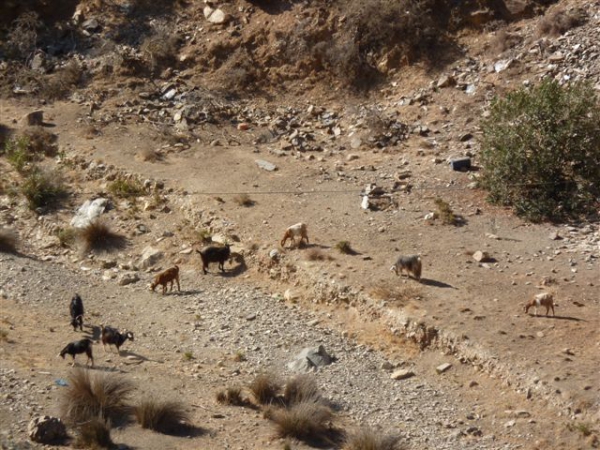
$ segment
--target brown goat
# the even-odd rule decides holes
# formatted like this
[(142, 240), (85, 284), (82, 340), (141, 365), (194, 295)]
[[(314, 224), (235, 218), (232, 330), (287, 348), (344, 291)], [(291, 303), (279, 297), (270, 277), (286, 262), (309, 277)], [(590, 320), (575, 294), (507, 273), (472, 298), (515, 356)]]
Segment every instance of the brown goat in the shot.
[(176, 264), (175, 266), (164, 271), (156, 275), (152, 284), (151, 285), (151, 290), (155, 291), (156, 286), (162, 285), (163, 296), (167, 290), (167, 286), (170, 282), (170, 290), (172, 293), (174, 281), (178, 282), (177, 283), (178, 291), (180, 291), (179, 268)]
[(528, 310), (532, 307), (534, 307), (534, 313), (537, 317), (537, 310), (538, 306), (546, 306), (546, 315), (547, 317), (551, 308), (554, 317), (555, 316), (554, 303), (554, 298), (552, 294), (547, 292), (541, 292), (543, 293), (536, 294), (530, 301), (526, 303), (525, 308), (525, 313), (528, 313)]

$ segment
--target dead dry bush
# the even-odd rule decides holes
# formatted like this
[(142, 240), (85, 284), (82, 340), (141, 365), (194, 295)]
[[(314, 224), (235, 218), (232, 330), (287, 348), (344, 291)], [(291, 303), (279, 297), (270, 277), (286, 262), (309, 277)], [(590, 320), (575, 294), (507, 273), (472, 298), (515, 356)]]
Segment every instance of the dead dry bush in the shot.
[(309, 261), (330, 261), (335, 259), (331, 256), (327, 254), (320, 249), (316, 248), (312, 248), (305, 252), (305, 258)]
[(256, 376), (254, 380), (249, 384), (249, 389), (255, 401), (260, 405), (266, 405), (279, 402), (279, 397), (282, 387), (281, 382), (275, 374), (269, 373), (263, 373)]
[(61, 418), (68, 423), (77, 425), (89, 421), (99, 419), (113, 423), (117, 423), (127, 418), (131, 412), (128, 402), (134, 387), (129, 381), (113, 373), (99, 374), (92, 374), (87, 370), (78, 369), (72, 372), (68, 379), (68, 386), (63, 390), (60, 405)]
[(372, 287), (369, 292), (371, 297), (387, 302), (393, 306), (399, 307), (406, 306), (410, 301), (423, 299), (423, 291), (417, 286), (409, 285), (403, 286), (394, 285), (390, 284), (382, 284)]
[(513, 48), (522, 42), (522, 38), (519, 34), (509, 33), (506, 29), (502, 29), (497, 32), (495, 36), (491, 41), (488, 49), (488, 53), (492, 56), (496, 56), (511, 48)]
[(83, 69), (79, 63), (75, 61), (71, 61), (62, 68), (52, 74), (41, 76), (38, 80), (38, 94), (42, 97), (48, 100), (59, 100), (67, 98), (78, 85), (82, 79), (83, 75)]
[(111, 437), (109, 425), (102, 420), (97, 418), (95, 418), (83, 423), (77, 427), (77, 436), (75, 440), (75, 448), (100, 449), (111, 449), (115, 447)]
[(557, 8), (547, 12), (545, 16), (540, 19), (536, 30), (538, 37), (546, 36), (550, 36), (554, 37), (559, 36), (576, 27), (583, 25), (587, 19), (583, 9), (577, 8), (566, 11), (563, 9)]
[(110, 252), (110, 251), (123, 249), (126, 245), (126, 241), (125, 237), (112, 231), (109, 226), (109, 225), (102, 221), (95, 220), (79, 231), (79, 238), (84, 252)]
[(21, 15), (13, 22), (12, 27), (8, 34), (8, 38), (2, 45), (0, 42), (0, 48), (6, 55), (8, 59), (27, 60), (36, 48), (38, 36), (38, 32), (42, 25), (37, 12), (30, 11)]
[(177, 49), (177, 42), (175, 37), (168, 30), (164, 24), (157, 25), (152, 34), (145, 38), (140, 47), (140, 49), (151, 71), (155, 72), (167, 67), (171, 66), (176, 63)]
[(0, 253), (17, 253), (18, 236), (16, 232), (12, 230), (4, 229), (0, 229)]
[(308, 375), (299, 375), (290, 379), (286, 382), (283, 394), (283, 399), (287, 407), (291, 407), (291, 406), (306, 402), (320, 403), (324, 403), (314, 378)]
[(218, 403), (233, 406), (250, 406), (251, 404), (249, 400), (244, 396), (242, 387), (237, 386), (233, 386), (221, 391), (216, 394), (216, 399)]
[(135, 409), (135, 415), (138, 422), (143, 428), (148, 429), (165, 434), (176, 434), (184, 430), (189, 427), (190, 417), (184, 407), (180, 402), (170, 401), (161, 401), (153, 399), (145, 399)]
[(222, 90), (230, 94), (234, 95), (244, 90), (254, 84), (258, 79), (256, 66), (248, 52), (243, 48), (237, 48), (222, 66), (218, 69), (219, 80)]
[(349, 435), (345, 440), (342, 449), (345, 450), (401, 450), (406, 447), (400, 445), (399, 438), (400, 437), (384, 435), (378, 432), (365, 428)]
[(289, 408), (284, 408), (273, 406), (268, 407), (264, 412), (264, 416), (275, 424), (278, 436), (282, 438), (293, 438), (310, 443), (322, 443), (331, 441), (332, 430), (331, 423), (334, 415), (331, 409), (321, 404), (309, 401), (296, 404)]
[(27, 143), (26, 147), (31, 154), (44, 155), (50, 157), (56, 156), (58, 148), (56, 143), (58, 137), (41, 126), (36, 126), (34, 127), (30, 127), (26, 129), (21, 133), (21, 137), (25, 139)]

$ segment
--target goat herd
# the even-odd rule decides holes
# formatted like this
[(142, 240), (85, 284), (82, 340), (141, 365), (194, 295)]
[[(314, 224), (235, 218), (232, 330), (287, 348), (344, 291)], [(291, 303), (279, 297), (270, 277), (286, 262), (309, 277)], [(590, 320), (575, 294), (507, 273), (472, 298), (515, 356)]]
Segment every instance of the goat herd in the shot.
[[(218, 263), (218, 268), (224, 273), (224, 263), (232, 257), (229, 244), (222, 246), (209, 246), (197, 251), (201, 255), (203, 273), (206, 274), (210, 263)], [(411, 255), (409, 256), (400, 256), (390, 269), (400, 277), (404, 271), (418, 281), (421, 281), (422, 263), (420, 255)], [(120, 348), (128, 339), (134, 341), (134, 334), (126, 329), (122, 332), (112, 327), (101, 325), (101, 341), (106, 352), (106, 345), (114, 345), (120, 355)], [(74, 366), (76, 355), (85, 353), (88, 358), (86, 365), (91, 362), (91, 367), (94, 364), (91, 339), (87, 338), (72, 342), (65, 346), (58, 356), (64, 358), (67, 354), (72, 356)], [(150, 287), (153, 292), (158, 285), (162, 286), (163, 296), (167, 291), (168, 286), (172, 292), (175, 281), (180, 292), (179, 267), (176, 265), (156, 275)], [(537, 307), (544, 306), (548, 315), (550, 308), (555, 316), (554, 299), (551, 293), (543, 292), (534, 296), (525, 306), (525, 314), (532, 306), (537, 317)], [(76, 293), (70, 304), (71, 324), (76, 332), (78, 327), (82, 332), (84, 312), (83, 302), (80, 296)], [(300, 237), (299, 246), (304, 240), (309, 243), (306, 224), (298, 223), (287, 228), (280, 243), (283, 248), (288, 239), (295, 243), (295, 237)]]

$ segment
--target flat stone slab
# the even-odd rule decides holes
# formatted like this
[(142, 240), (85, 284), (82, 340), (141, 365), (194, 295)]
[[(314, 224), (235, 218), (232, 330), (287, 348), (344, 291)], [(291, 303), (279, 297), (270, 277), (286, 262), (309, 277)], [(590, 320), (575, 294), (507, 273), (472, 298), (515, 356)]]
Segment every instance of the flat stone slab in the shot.
[(416, 375), (413, 371), (405, 369), (395, 370), (391, 375), (391, 379), (398, 380), (402, 380), (410, 378)]

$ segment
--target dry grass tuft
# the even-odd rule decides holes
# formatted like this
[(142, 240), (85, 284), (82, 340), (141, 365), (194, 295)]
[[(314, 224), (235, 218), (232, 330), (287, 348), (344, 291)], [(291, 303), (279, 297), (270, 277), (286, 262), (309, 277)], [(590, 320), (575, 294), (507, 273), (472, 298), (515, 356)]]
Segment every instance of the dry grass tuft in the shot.
[(54, 171), (47, 171), (34, 168), (25, 179), (20, 187), (21, 192), (27, 200), (29, 208), (33, 210), (48, 208), (52, 208), (58, 206), (60, 202), (68, 196), (63, 180), (59, 173)]
[(285, 386), (283, 396), (286, 405), (289, 407), (305, 402), (310, 402), (317, 403), (322, 400), (315, 379), (308, 375), (299, 375), (288, 380)]
[(118, 250), (124, 248), (126, 244), (126, 239), (122, 236), (113, 232), (107, 224), (97, 220), (92, 222), (85, 227), (81, 229), (79, 236), (82, 243), (84, 252), (95, 251), (107, 251)]
[(250, 384), (249, 388), (255, 400), (258, 404), (265, 405), (273, 403), (278, 400), (278, 396), (281, 390), (281, 384), (278, 378), (274, 374), (268, 373), (259, 374)]
[(22, 134), (22, 136), (27, 142), (28, 151), (32, 154), (43, 155), (50, 157), (56, 156), (58, 148), (56, 144), (57, 136), (49, 131), (45, 128), (40, 126), (28, 127)]
[(129, 417), (130, 408), (127, 403), (133, 390), (133, 385), (128, 381), (112, 373), (91, 375), (89, 371), (79, 369), (72, 372), (68, 379), (68, 387), (63, 391), (60, 406), (61, 416), (67, 423), (79, 424), (100, 418), (104, 420), (109, 420), (114, 423)]
[(255, 203), (250, 197), (248, 194), (242, 193), (243, 194), (238, 194), (233, 197), (233, 201), (240, 206), (249, 207), (254, 205)]
[(17, 253), (18, 236), (16, 232), (12, 230), (0, 229), (0, 253)]
[(305, 258), (309, 261), (330, 261), (334, 259), (333, 257), (327, 254), (321, 250), (317, 248), (312, 248), (305, 252)]
[(386, 436), (369, 429), (363, 429), (349, 436), (345, 441), (343, 446), (343, 450), (400, 450), (403, 448), (399, 443), (399, 437), (393, 436)]
[(129, 198), (141, 196), (145, 195), (146, 191), (143, 185), (138, 181), (134, 179), (129, 180), (121, 178), (117, 179), (108, 185), (108, 191), (113, 195), (120, 198)]
[(437, 208), (438, 217), (440, 218), (443, 224), (452, 225), (456, 225), (457, 219), (452, 210), (449, 203), (445, 201), (440, 198), (436, 198), (434, 202)]
[(101, 449), (110, 449), (115, 447), (110, 435), (110, 428), (103, 420), (95, 418), (85, 422), (78, 427), (77, 426), (78, 435), (75, 442), (75, 447), (78, 448)]
[(336, 243), (335, 248), (341, 253), (345, 254), (349, 254), (353, 253), (353, 249), (352, 249), (349, 241), (348, 241), (343, 240)]
[(309, 442), (326, 442), (331, 432), (331, 428), (330, 423), (333, 417), (332, 410), (321, 404), (309, 401), (297, 404), (288, 409), (274, 407), (270, 407), (264, 412), (265, 417), (273, 421), (276, 426), (278, 435), (283, 438), (290, 437)]
[(159, 432), (165, 434), (175, 434), (189, 427), (190, 417), (184, 407), (180, 402), (169, 401), (143, 400), (135, 409), (135, 415), (139, 424), (144, 428)]
[(228, 405), (235, 406), (249, 406), (248, 400), (242, 394), (242, 388), (238, 386), (234, 386), (218, 392), (216, 396), (217, 403)]

